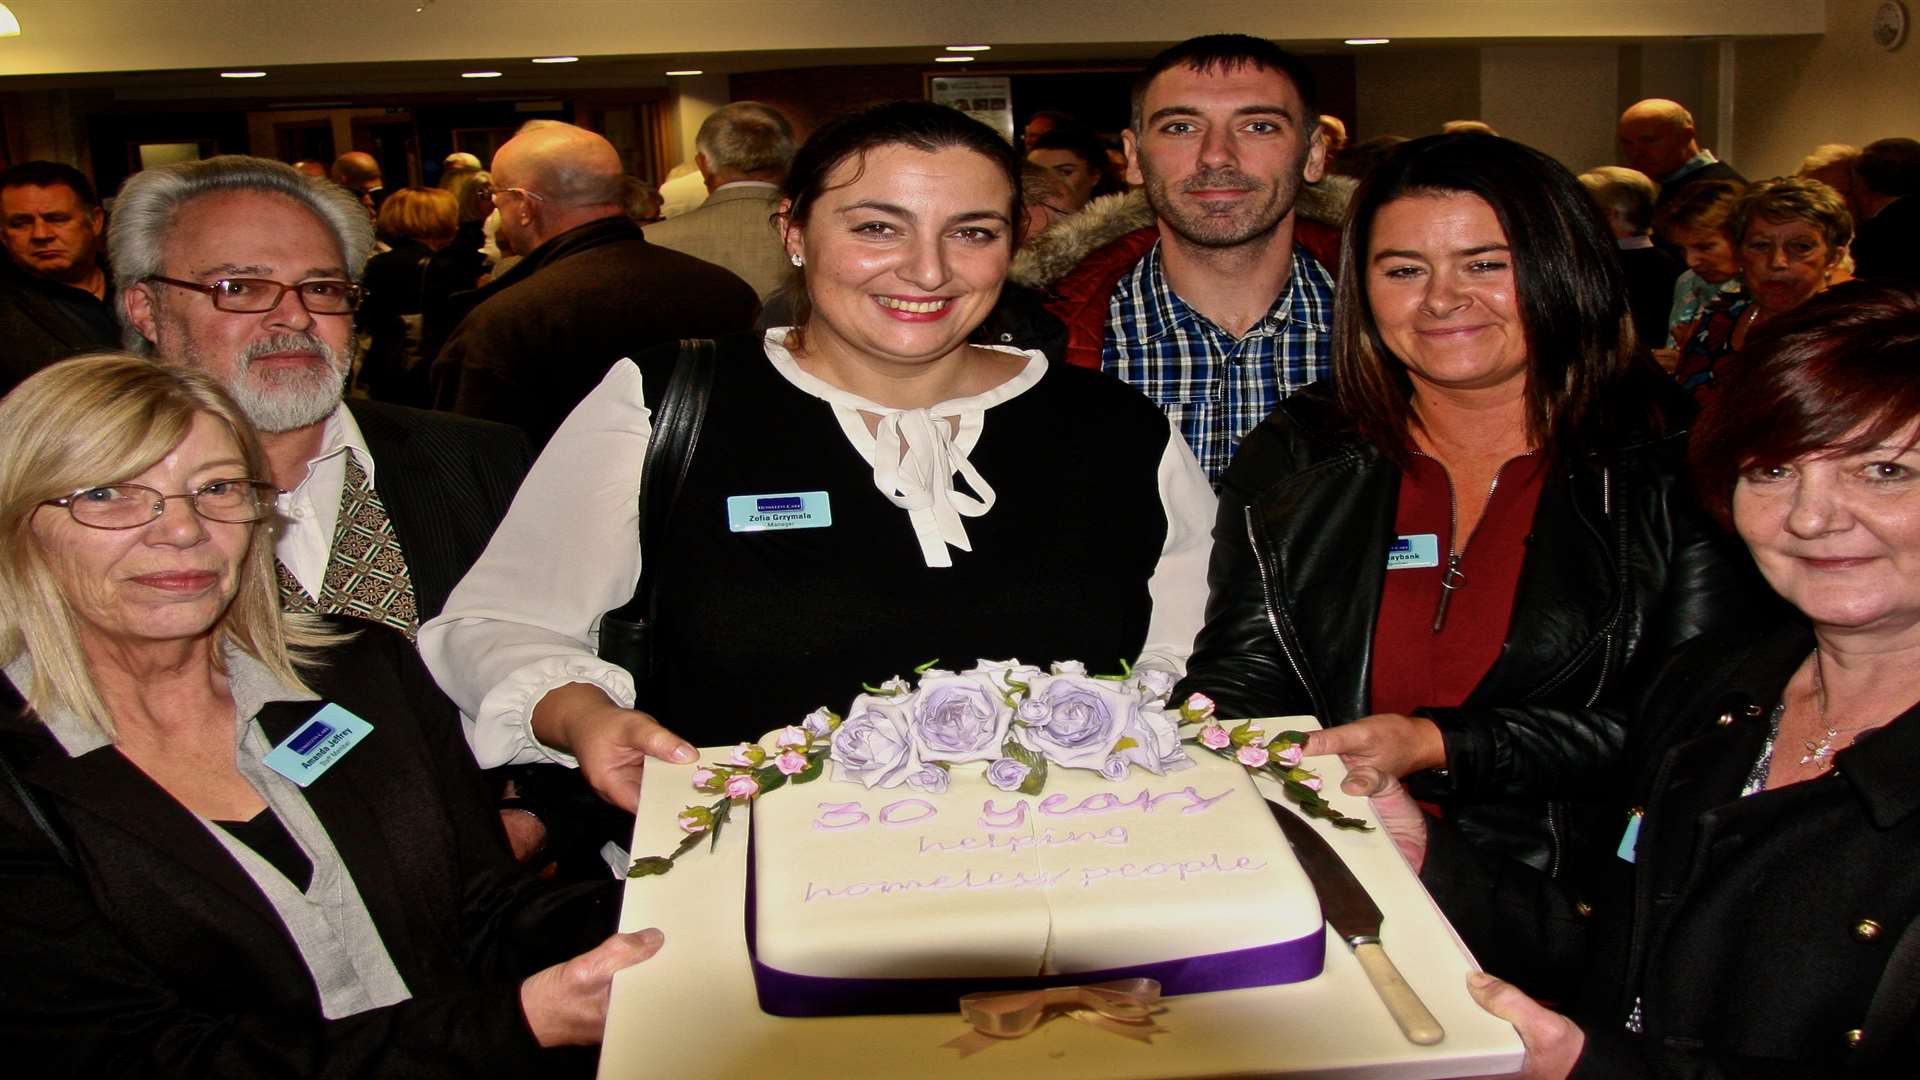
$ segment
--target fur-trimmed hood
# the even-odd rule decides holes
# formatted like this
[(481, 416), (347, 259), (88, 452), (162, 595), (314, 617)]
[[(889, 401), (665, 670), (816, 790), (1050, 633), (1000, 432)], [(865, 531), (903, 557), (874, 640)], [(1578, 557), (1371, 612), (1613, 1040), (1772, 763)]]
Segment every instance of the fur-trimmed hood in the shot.
[[(1010, 281), (1043, 291), (1072, 272), (1086, 256), (1125, 235), (1154, 224), (1155, 217), (1142, 188), (1106, 196), (1091, 200), (1082, 210), (1065, 218), (1026, 244), (1014, 256), (1009, 275)], [(1337, 227), (1342, 226), (1356, 182), (1347, 177), (1329, 176), (1318, 182), (1303, 185), (1294, 204), (1299, 217)]]

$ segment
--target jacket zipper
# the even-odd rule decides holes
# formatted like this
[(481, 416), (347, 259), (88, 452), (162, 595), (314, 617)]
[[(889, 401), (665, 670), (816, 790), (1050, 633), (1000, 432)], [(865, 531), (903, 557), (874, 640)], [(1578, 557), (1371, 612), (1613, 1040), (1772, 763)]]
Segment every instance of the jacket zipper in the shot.
[[(1464, 576), (1458, 569), (1472, 536), (1455, 551), (1454, 545), (1458, 540), (1458, 514), (1457, 497), (1450, 472), (1442, 465), (1443, 474), (1446, 478), (1449, 494), (1450, 514), (1449, 551), (1447, 564), (1441, 580), (1442, 590), (1437, 602), (1431, 632), (1437, 635), (1443, 628), (1452, 593), (1464, 585)], [(1496, 471), (1488, 487), (1488, 504), (1497, 490), (1504, 468), (1516, 458), (1502, 464)], [(1415, 453), (1438, 462), (1430, 456), (1416, 450)], [(1531, 451), (1519, 457), (1532, 457)]]
[(1325, 709), (1314, 687), (1306, 678), (1303, 665), (1295, 653), (1282, 629), (1281, 620), (1274, 599), (1273, 577), (1259, 539), (1254, 521), (1252, 507), (1245, 509), (1245, 525), (1250, 549), (1253, 553), (1262, 583), (1263, 607), (1270, 626), (1292, 671), (1313, 702), (1317, 716), (1325, 716)]

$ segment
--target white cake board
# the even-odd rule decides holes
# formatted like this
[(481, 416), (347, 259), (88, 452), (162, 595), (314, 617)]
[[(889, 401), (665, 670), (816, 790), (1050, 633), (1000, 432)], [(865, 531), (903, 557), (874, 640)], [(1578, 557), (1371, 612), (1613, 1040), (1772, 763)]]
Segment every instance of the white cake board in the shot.
[[(956, 1014), (788, 1019), (760, 1012), (743, 939), (748, 815), (736, 813), (713, 852), (703, 846), (681, 858), (671, 873), (628, 882), (620, 926), (625, 931), (658, 926), (667, 940), (656, 957), (615, 977), (599, 1075), (604, 1080), (727, 1080), (757, 1076), (801, 1080), (912, 1077), (916, 1080), (993, 1080), (1013, 1076), (1043, 1076), (1050, 1080), (1161, 1080), (1165, 1078), (1272, 1077), (1355, 1080), (1419, 1080), (1496, 1075), (1518, 1070), (1524, 1055), (1514, 1028), (1484, 1012), (1469, 997), (1463, 979), (1476, 966), (1382, 830), (1360, 833), (1316, 823), (1386, 914), (1381, 937), (1389, 955), (1447, 1032), (1441, 1044), (1422, 1048), (1404, 1040), (1346, 946), (1329, 931), (1324, 972), (1300, 984), (1165, 998), (1151, 1046), (1115, 1036), (1061, 1016), (1024, 1038), (1000, 1042), (965, 1059), (941, 1044), (969, 1030)], [(688, 803), (711, 801), (690, 788), (691, 767), (649, 761), (634, 836), (634, 854), (666, 854), (681, 840), (675, 814)], [(1336, 757), (1309, 762), (1335, 792), (1345, 770)], [(1335, 794), (1342, 811), (1373, 821), (1366, 799)], [(1311, 717), (1263, 721), (1267, 731), (1315, 729)], [(706, 750), (701, 760), (717, 760), (725, 750)], [(1169, 922), (1194, 917), (1170, 910)]]

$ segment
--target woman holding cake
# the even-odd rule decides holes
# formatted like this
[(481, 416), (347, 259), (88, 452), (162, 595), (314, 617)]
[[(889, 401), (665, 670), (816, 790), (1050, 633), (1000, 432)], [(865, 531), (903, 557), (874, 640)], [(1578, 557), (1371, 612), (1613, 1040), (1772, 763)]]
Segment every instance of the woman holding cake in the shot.
[[(1344, 240), (1331, 380), (1290, 398), (1248, 436), (1221, 484), (1208, 617), (1178, 695), (1203, 690), (1229, 718), (1312, 713), (1330, 730), (1315, 736), (1309, 753), (1342, 753), (1352, 766), (1406, 777), (1476, 844), (1557, 875), (1578, 865), (1603, 830), (1592, 802), (1621, 751), (1629, 694), (1675, 645), (1740, 614), (1742, 581), (1688, 492), (1681, 471), (1683, 446), (1625, 377), (1632, 338), (1612, 240), (1573, 176), (1549, 157), (1516, 143), (1485, 135), (1440, 135), (1404, 143), (1358, 189)], [(1483, 903), (1446, 911), (1476, 951), (1496, 943), (1511, 918), (1551, 918), (1549, 913), (1495, 911)], [(1538, 986), (1566, 959), (1540, 953), (1508, 972)]]
[(206, 374), (109, 353), (67, 361), (37, 373), (0, 401), (0, 662), (0, 970), (5, 972), (0, 1038), (23, 1075), (105, 1077), (544, 1076), (591, 1062), (543, 1048), (600, 1043), (612, 975), (659, 948), (658, 931), (613, 935), (619, 893), (613, 883), (562, 887), (535, 880), (513, 861), (454, 712), (397, 632), (357, 620), (281, 614), (268, 529), (276, 492), (259, 442), (236, 404)]
[[(777, 223), (805, 289), (795, 326), (720, 341), (716, 384), (667, 537), (649, 539), (645, 559), (660, 563), (654, 696), (637, 712), (632, 680), (593, 653), (597, 622), (632, 596), (641, 566), (635, 503), (649, 436), (647, 388), (667, 379), (678, 350), (666, 349), (618, 363), (548, 445), (487, 552), (422, 636), (422, 651), (442, 685), (477, 723), (471, 737), (483, 763), (575, 759), (603, 798), (631, 812), (646, 755), (692, 760), (692, 747), (755, 739), (870, 684), (934, 660), (958, 669), (986, 656), (1040, 663), (1074, 658), (1117, 673), (1123, 662), (1177, 676), (1201, 619), (1212, 492), (1177, 430), (1142, 395), (1105, 375), (1051, 364), (1041, 354), (967, 344), (1000, 295), (1022, 215), (1019, 155), (991, 129), (941, 105), (903, 101), (844, 116), (821, 127), (795, 157)], [(751, 513), (774, 496), (787, 508), (770, 529)]]
[[(1920, 840), (1920, 500), (1920, 382), (1912, 374), (1920, 342), (1920, 288), (1851, 282), (1757, 329), (1731, 378), (1693, 430), (1693, 471), (1707, 508), (1745, 542), (1766, 580), (1794, 611), (1696, 641), (1673, 657), (1639, 711), (1614, 820), (1619, 841), (1604, 890), (1592, 900), (1596, 960), (1567, 1018), (1484, 976), (1474, 979), (1474, 995), (1520, 1029), (1529, 1049), (1528, 1077), (1753, 1076), (1910, 1076), (1920, 1055), (1920, 866), (1913, 857)], [(1443, 822), (1429, 823), (1403, 794), (1375, 799), (1436, 896), (1507, 895), (1515, 905), (1565, 903), (1564, 891), (1529, 868), (1484, 858)], [(1517, 923), (1504, 944), (1515, 951), (1540, 947)]]

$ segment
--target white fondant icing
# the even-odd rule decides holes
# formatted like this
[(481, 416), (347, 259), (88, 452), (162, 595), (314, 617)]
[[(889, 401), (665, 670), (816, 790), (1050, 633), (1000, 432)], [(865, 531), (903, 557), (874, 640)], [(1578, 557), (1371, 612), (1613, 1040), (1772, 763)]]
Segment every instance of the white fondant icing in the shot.
[(1083, 770), (1053, 769), (1044, 794), (1034, 798), (992, 788), (974, 767), (955, 768), (946, 794), (912, 797), (935, 811), (899, 805), (901, 793), (825, 783), (784, 787), (757, 800), (753, 811), (758, 959), (787, 973), (836, 978), (982, 978), (1095, 971), (1276, 944), (1318, 933), (1322, 917), (1313, 891), (1255, 787), (1239, 764), (1199, 752), (1196, 767), (1164, 778), (1143, 774), (1115, 783)]

